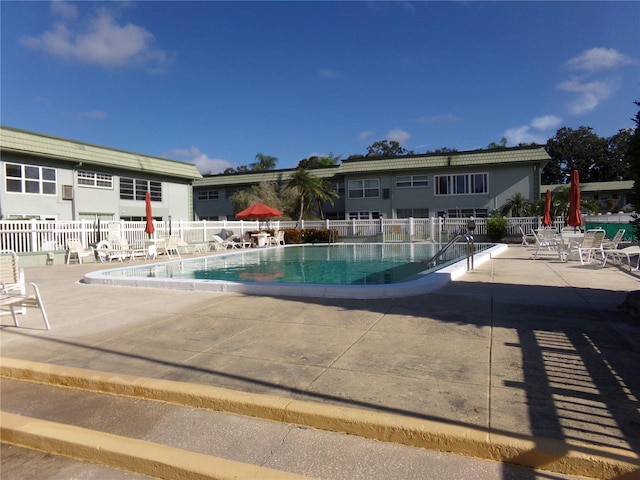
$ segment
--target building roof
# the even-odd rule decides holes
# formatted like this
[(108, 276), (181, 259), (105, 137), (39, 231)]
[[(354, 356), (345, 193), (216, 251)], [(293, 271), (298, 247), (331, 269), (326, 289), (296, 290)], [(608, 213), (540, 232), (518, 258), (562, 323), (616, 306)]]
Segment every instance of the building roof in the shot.
[[(541, 162), (545, 164), (551, 159), (543, 147), (517, 147), (513, 148), (460, 152), (455, 152), (447, 154), (430, 154), (410, 156), (378, 158), (369, 158), (365, 157), (342, 160), (341, 164), (336, 166), (319, 168), (310, 170), (314, 175), (321, 178), (331, 178), (340, 175), (358, 173), (372, 173), (386, 171), (404, 171), (428, 168), (440, 168), (482, 166), (497, 164), (510, 164), (532, 162)], [(207, 176), (193, 184), (197, 187), (212, 186), (247, 185), (265, 182), (286, 181), (295, 169), (277, 170), (265, 172), (247, 172)]]
[[(632, 180), (624, 180), (622, 181), (594, 182), (580, 183), (580, 190), (583, 192), (593, 192), (616, 191), (624, 191), (633, 189), (634, 181)], [(553, 185), (541, 185), (541, 192), (544, 193), (548, 189), (552, 191), (552, 193), (561, 189), (562, 188), (568, 188), (570, 184), (555, 184)]]
[(192, 180), (202, 178), (195, 165), (183, 162), (118, 150), (31, 132), (16, 129), (2, 126), (0, 130), (0, 150), (25, 155), (29, 155), (83, 164), (89, 166), (104, 167), (134, 171)]
[(410, 156), (383, 158), (360, 158), (344, 160), (340, 168), (340, 173), (367, 172), (431, 168), (458, 167), (542, 161), (546, 163), (552, 159), (542, 147), (515, 147), (511, 148), (457, 152), (442, 154), (430, 154)]

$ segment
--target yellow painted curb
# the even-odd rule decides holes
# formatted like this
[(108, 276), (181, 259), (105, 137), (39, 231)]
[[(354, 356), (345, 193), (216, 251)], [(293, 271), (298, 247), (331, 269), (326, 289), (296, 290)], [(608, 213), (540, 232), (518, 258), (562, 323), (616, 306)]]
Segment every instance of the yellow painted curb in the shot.
[(171, 480), (228, 480), (242, 478), (269, 480), (299, 480), (309, 478), (294, 474), (189, 451), (154, 443), (101, 432), (74, 426), (22, 416), (0, 411), (0, 438), (5, 442), (118, 469)]
[(519, 465), (570, 475), (577, 475), (605, 480), (627, 478), (640, 474), (640, 459), (637, 454), (621, 449), (573, 445), (562, 441), (491, 432), (486, 429), (472, 426), (464, 427), (440, 422), (397, 415), (249, 393), (202, 385), (108, 373), (0, 357), (0, 375), (12, 378), (132, 397), (243, 415), (293, 424), (411, 446), (466, 455), (478, 458)]

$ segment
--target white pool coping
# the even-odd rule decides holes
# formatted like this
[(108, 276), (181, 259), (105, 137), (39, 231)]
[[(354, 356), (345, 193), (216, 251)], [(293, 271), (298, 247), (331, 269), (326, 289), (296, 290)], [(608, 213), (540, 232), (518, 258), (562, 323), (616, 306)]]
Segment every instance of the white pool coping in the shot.
[[(83, 282), (92, 285), (101, 285), (146, 288), (157, 288), (190, 291), (206, 291), (220, 293), (241, 293), (250, 295), (307, 297), (318, 298), (349, 298), (353, 299), (396, 298), (418, 295), (435, 291), (467, 272), (467, 258), (459, 261), (427, 274), (416, 280), (392, 284), (378, 285), (333, 285), (286, 283), (248, 282), (237, 282), (217, 280), (204, 280), (192, 279), (115, 277), (107, 274), (108, 270), (95, 271), (85, 274)], [(506, 244), (498, 244), (475, 254), (473, 261), (474, 267), (480, 265), (509, 248)]]

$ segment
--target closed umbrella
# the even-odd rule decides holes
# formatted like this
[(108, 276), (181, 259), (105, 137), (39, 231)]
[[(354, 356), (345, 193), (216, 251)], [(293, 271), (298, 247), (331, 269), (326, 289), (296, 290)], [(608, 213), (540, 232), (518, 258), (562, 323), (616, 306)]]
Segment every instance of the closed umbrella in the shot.
[(571, 176), (569, 210), (567, 222), (568, 226), (578, 227), (582, 225), (582, 218), (580, 208), (580, 197), (579, 178), (579, 174), (577, 170), (573, 170)]
[(150, 237), (154, 233), (155, 229), (153, 222), (150, 194), (149, 192), (146, 192), (145, 198), (146, 206), (146, 222), (145, 231)]
[(257, 203), (236, 214), (235, 217), (241, 219), (255, 219), (270, 218), (283, 215), (283, 212), (276, 209), (268, 206), (262, 203)]
[(546, 192), (544, 209), (544, 213), (542, 221), (542, 225), (545, 226), (549, 226), (552, 224), (551, 215), (551, 192), (552, 191), (548, 190)]

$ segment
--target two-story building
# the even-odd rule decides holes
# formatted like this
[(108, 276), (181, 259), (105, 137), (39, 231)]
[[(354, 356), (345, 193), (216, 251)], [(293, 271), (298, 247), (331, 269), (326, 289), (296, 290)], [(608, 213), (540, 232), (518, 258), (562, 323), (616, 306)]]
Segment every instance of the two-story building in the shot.
[(186, 220), (193, 219), (192, 181), (202, 177), (194, 165), (187, 163), (113, 149), (6, 127), (0, 127), (0, 219), (22, 219), (29, 218), (59, 220), (143, 220), (145, 216), (145, 193), (150, 192), (154, 219), (166, 221), (170, 218)]
[[(510, 148), (384, 158), (359, 158), (343, 160), (340, 165), (310, 170), (312, 174), (327, 180), (339, 195), (333, 205), (325, 205), (325, 213), (328, 219), (359, 219), (425, 217), (436, 216), (465, 217), (469, 216), (484, 217), (501, 206), (514, 194), (520, 193), (533, 202), (540, 197), (540, 172), (550, 158), (542, 146)], [(194, 182), (194, 211), (197, 218), (211, 220), (232, 219), (235, 213), (230, 198), (236, 191), (264, 182), (286, 183), (294, 169), (263, 172), (250, 172), (207, 176)]]

